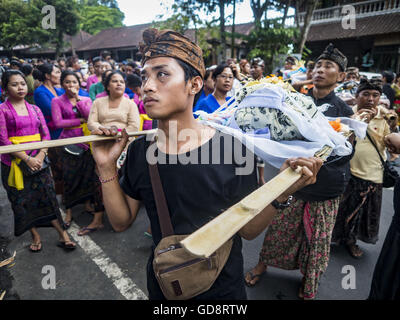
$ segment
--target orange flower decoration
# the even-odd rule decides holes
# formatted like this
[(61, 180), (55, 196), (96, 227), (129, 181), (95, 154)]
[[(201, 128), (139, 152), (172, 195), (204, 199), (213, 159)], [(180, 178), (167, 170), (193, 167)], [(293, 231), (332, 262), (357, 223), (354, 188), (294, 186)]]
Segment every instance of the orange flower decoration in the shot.
[(339, 118), (333, 121), (329, 121), (330, 124), (335, 131), (338, 132), (341, 130), (341, 122)]

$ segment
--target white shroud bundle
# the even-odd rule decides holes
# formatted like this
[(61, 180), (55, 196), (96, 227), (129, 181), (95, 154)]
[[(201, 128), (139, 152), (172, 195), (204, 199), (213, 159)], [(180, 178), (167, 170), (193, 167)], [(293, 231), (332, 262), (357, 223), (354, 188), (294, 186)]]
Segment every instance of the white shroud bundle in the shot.
[[(351, 130), (359, 137), (365, 137), (367, 124), (347, 118), (341, 118), (342, 123), (346, 123), (347, 132), (338, 133), (330, 126), (329, 121), (309, 98), (292, 91), (286, 83), (272, 84), (268, 80), (263, 83), (259, 82), (246, 87), (237, 94), (235, 104), (230, 101), (220, 108), (214, 114), (197, 113), (205, 123), (236, 137), (258, 156), (278, 169), (287, 158), (320, 155), (325, 159), (330, 155), (346, 156), (352, 153), (352, 147), (346, 138)], [(202, 257), (208, 257), (212, 254), (275, 199), (285, 191), (301, 177), (299, 168), (295, 172), (289, 167), (264, 185), (199, 229), (180, 242), (192, 254)]]

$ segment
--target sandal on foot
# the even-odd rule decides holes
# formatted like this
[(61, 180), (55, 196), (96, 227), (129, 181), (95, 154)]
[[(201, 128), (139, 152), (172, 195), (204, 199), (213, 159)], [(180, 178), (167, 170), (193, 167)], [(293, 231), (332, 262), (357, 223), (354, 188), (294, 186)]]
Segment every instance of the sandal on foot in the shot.
[(29, 248), (30, 251), (34, 253), (40, 252), (42, 249), (42, 245), (40, 241), (39, 243), (35, 244), (36, 243), (31, 243), (30, 247)]
[[(248, 271), (245, 276), (245, 282), (246, 286), (251, 287), (255, 286), (261, 279), (264, 275), (267, 272), (265, 271), (259, 274), (255, 274), (251, 271)], [(250, 279), (248, 282), (247, 277), (249, 275), (250, 275)], [(257, 280), (253, 283), (250, 282), (255, 279)]]
[(364, 253), (360, 248), (358, 245), (354, 244), (349, 244), (346, 246), (349, 252), (352, 257), (358, 259), (362, 258), (362, 257)]
[(78, 236), (83, 236), (96, 231), (104, 227), (102, 226), (100, 226), (96, 228), (92, 228), (86, 227), (82, 228), (78, 233)]
[(70, 251), (76, 249), (76, 244), (74, 242), (70, 241), (64, 242), (66, 241), (59, 241), (57, 245), (57, 246), (62, 248), (68, 251)]

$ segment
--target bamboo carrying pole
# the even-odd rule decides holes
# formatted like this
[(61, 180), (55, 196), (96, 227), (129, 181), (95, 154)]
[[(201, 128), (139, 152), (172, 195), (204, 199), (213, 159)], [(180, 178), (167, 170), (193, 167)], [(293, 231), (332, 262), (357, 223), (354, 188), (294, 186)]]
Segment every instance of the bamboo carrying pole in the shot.
[[(197, 230), (180, 242), (183, 247), (189, 252), (195, 255), (203, 258), (207, 258), (219, 248), (265, 208), (298, 180), (301, 176), (301, 166), (294, 170), (289, 167), (280, 173), (261, 187), (256, 190), (236, 204)], [(325, 161), (332, 152), (332, 147), (326, 146), (313, 155)], [(343, 134), (345, 137), (349, 137), (351, 132)]]
[[(47, 148), (57, 147), (75, 144), (84, 143), (103, 141), (115, 139), (122, 137), (120, 132), (118, 135), (114, 136), (96, 135), (92, 135), (77, 137), (62, 139), (37, 142), (28, 143), (13, 145), (4, 146), (0, 147), (0, 154), (4, 154), (16, 152), (21, 151), (34, 150), (38, 149)], [(127, 133), (129, 137), (139, 136), (143, 135), (154, 134), (158, 129), (153, 129), (151, 130), (132, 132)]]
[(289, 167), (283, 171), (261, 187), (256, 190), (236, 204), (181, 241), (182, 246), (191, 253), (202, 258), (207, 258), (212, 254), (258, 214), (275, 199), (278, 197), (292, 185), (301, 178), (301, 166), (294, 170)]

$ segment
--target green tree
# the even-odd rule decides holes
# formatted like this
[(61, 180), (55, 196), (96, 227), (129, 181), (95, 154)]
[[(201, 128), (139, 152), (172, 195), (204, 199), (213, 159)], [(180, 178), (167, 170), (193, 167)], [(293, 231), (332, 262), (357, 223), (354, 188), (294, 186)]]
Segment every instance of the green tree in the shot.
[(299, 31), (296, 27), (288, 28), (282, 27), (281, 23), (277, 20), (272, 20), (260, 25), (260, 27), (253, 30), (249, 36), (242, 37), (248, 41), (248, 47), (252, 48), (249, 54), (249, 58), (260, 57), (265, 61), (265, 69), (268, 73), (272, 71), (274, 57), (279, 54), (286, 54), (289, 49), (289, 45), (293, 44), (298, 36)]
[(95, 6), (84, 6), (80, 12), (80, 14), (82, 17), (82, 22), (80, 26), (81, 30), (83, 30), (93, 35), (97, 33), (102, 30), (109, 28), (122, 27), (123, 25), (124, 14), (118, 9), (120, 8), (109, 7), (102, 5)]
[(80, 15), (79, 14), (79, 3), (75, 0), (31, 0), (30, 3), (40, 10), (46, 5), (50, 5), (55, 8), (56, 20), (56, 30), (49, 29), (51, 32), (50, 42), (55, 45), (56, 53), (55, 52), (56, 58), (60, 55), (62, 50), (65, 45), (64, 40), (64, 35), (74, 36), (79, 30)]
[[(296, 1), (296, 21), (297, 25), (300, 29), (300, 36), (297, 43), (297, 50), (302, 54), (304, 49), (305, 43), (309, 32), (314, 11), (317, 8), (321, 1), (315, 0), (303, 0), (299, 1)], [(304, 8), (304, 20), (302, 25), (300, 26), (299, 18), (300, 12), (300, 8)]]

